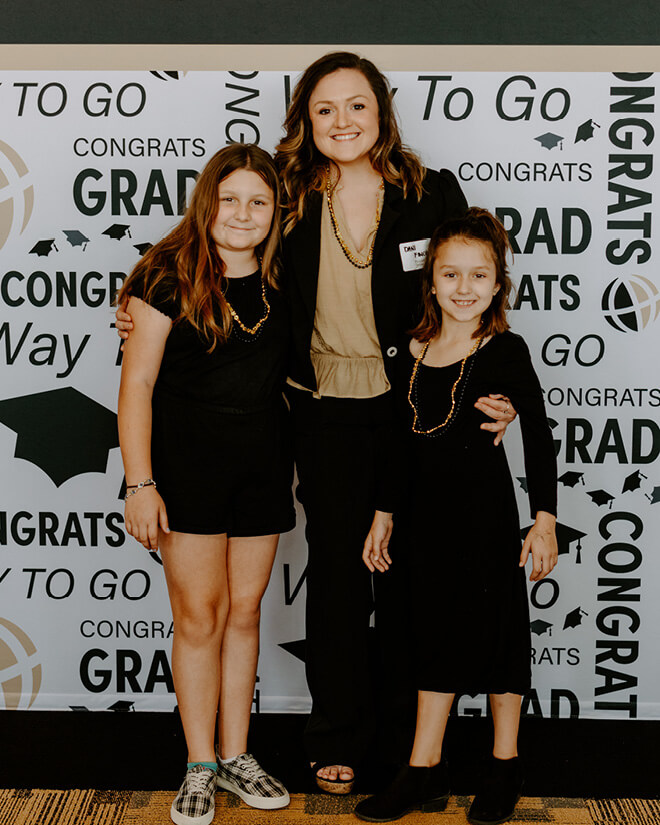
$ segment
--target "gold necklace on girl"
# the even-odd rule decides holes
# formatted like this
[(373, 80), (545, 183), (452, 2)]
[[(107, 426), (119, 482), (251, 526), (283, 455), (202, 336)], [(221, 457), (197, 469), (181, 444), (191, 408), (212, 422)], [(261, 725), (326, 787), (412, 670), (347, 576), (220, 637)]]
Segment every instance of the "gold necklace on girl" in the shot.
[[(233, 319), (244, 332), (250, 335), (254, 336), (268, 319), (271, 308), (266, 295), (266, 285), (262, 273), (261, 277), (262, 297), (264, 305), (264, 315), (254, 326), (250, 327), (246, 326), (241, 320), (229, 301), (225, 298), (226, 305)], [(261, 260), (259, 260), (259, 268), (261, 271)]]
[[(367, 257), (364, 261), (356, 257), (347, 246), (341, 234), (332, 201), (332, 197), (334, 193), (337, 183), (331, 185), (330, 168), (326, 167), (326, 194), (333, 232), (345, 256), (352, 265), (360, 269), (365, 269), (372, 265), (374, 248), (377, 231), (380, 224), (381, 210), (379, 206), (376, 218), (376, 223)], [(381, 178), (379, 190), (384, 189), (384, 180)]]
[(419, 367), (425, 356), (431, 341), (425, 343), (420, 354), (416, 359), (411, 374), (408, 395), (408, 401), (414, 413), (412, 431), (417, 434), (430, 435), (437, 433), (447, 427), (452, 420), (457, 407), (456, 394), (457, 389), (462, 379), (468, 359), (478, 351), (485, 337), (481, 336), (462, 360), (458, 377), (451, 388), (451, 404), (449, 412), (443, 422), (426, 430), (420, 428), (419, 421), (419, 415), (416, 402), (416, 383)]

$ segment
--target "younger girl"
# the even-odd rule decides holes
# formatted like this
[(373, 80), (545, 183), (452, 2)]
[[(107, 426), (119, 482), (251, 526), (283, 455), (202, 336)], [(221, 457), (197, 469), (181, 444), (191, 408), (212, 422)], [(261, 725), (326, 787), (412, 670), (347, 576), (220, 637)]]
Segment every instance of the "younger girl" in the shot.
[[(289, 796), (280, 782), (267, 774), (250, 754), (245, 753), (258, 656), (260, 602), (268, 582), (280, 533), (293, 528), (292, 467), (281, 392), (288, 335), (286, 312), (276, 285), (278, 178), (271, 158), (257, 146), (233, 144), (214, 155), (200, 175), (184, 220), (139, 262), (117, 298), (128, 301), (134, 329), (125, 346), (119, 400), (119, 431), (127, 484), (125, 527), (148, 550), (160, 547), (174, 619), (173, 675), (188, 751), (188, 771), (170, 812), (176, 825), (206, 825), (213, 820), (216, 782), (256, 808), (277, 808), (288, 804)], [(218, 703), (218, 755), (213, 749)]]
[[(487, 211), (471, 207), (464, 217), (443, 224), (432, 236), (423, 275), (424, 314), (401, 364), (402, 455), (407, 463), (406, 501), (396, 519), (394, 540), (411, 558), (418, 693), (417, 725), (411, 758), (386, 791), (359, 804), (355, 812), (363, 820), (379, 822), (397, 819), (417, 804), (428, 810), (443, 810), (450, 795), (446, 763), (442, 758), (442, 743), (447, 720), (455, 694), (489, 693), (494, 725), (494, 748), (486, 778), (469, 811), (468, 820), (477, 825), (505, 822), (512, 814), (523, 784), (516, 747), (522, 694), (530, 687), (530, 637), (524, 566), (531, 552), (533, 564), (530, 580), (539, 581), (555, 567), (558, 555), (555, 533), (556, 463), (552, 438), (545, 414), (541, 389), (523, 339), (509, 331), (505, 313), (511, 284), (507, 274), (508, 237), (502, 225)], [(535, 521), (521, 549), (515, 494), (503, 447), (494, 445), (491, 436), (477, 427), (483, 415), (474, 408), (475, 399), (496, 389), (508, 396), (520, 415), (531, 513)], [(377, 512), (362, 555), (369, 570), (386, 571), (391, 563), (387, 544), (393, 521), (388, 513)]]

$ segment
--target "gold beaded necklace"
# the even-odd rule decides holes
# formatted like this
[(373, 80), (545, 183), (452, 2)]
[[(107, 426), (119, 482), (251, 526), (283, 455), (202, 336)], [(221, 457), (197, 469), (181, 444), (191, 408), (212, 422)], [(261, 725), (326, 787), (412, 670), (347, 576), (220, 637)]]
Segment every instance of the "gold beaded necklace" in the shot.
[[(327, 199), (333, 232), (345, 256), (352, 265), (360, 269), (365, 269), (372, 265), (373, 258), (373, 253), (377, 231), (380, 223), (381, 213), (380, 204), (377, 212), (376, 221), (368, 254), (367, 259), (363, 261), (355, 256), (348, 247), (341, 234), (332, 201), (332, 197), (337, 184), (331, 185), (330, 178), (330, 168), (326, 169), (327, 182), (326, 189)], [(379, 190), (384, 189), (384, 180), (381, 178)]]
[(481, 336), (463, 359), (462, 358), (459, 374), (451, 389), (451, 404), (449, 412), (443, 422), (436, 426), (425, 430), (419, 428), (419, 416), (414, 397), (415, 384), (420, 364), (422, 363), (431, 342), (429, 341), (425, 343), (420, 354), (416, 359), (412, 370), (409, 387), (408, 396), (408, 400), (414, 414), (412, 427), (412, 431), (417, 434), (430, 435), (446, 427), (452, 420), (456, 406), (456, 391), (462, 379), (467, 361), (480, 347), (485, 337)]
[[(262, 273), (261, 277), (262, 297), (265, 309), (265, 312), (262, 318), (252, 327), (247, 327), (241, 320), (229, 301), (225, 297), (225, 301), (228, 308), (233, 319), (243, 331), (250, 335), (255, 335), (268, 318), (270, 313), (271, 308), (266, 295), (266, 285)], [(259, 267), (261, 270), (261, 260), (259, 260)]]

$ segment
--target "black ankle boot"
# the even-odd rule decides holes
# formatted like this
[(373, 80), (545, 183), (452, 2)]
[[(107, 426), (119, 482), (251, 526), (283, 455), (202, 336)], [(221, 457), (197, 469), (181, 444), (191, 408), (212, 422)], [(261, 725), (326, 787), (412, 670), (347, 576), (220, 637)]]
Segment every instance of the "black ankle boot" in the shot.
[(511, 818), (520, 796), (523, 784), (522, 769), (519, 756), (505, 761), (491, 756), (479, 790), (473, 801), (468, 813), (468, 822), (472, 825), (499, 825)]
[(360, 802), (355, 809), (356, 817), (369, 822), (386, 822), (399, 819), (414, 807), (420, 807), (425, 812), (439, 812), (445, 809), (449, 796), (449, 780), (447, 764), (444, 760), (434, 767), (422, 767), (406, 766), (400, 769), (392, 783), (387, 789), (378, 794)]

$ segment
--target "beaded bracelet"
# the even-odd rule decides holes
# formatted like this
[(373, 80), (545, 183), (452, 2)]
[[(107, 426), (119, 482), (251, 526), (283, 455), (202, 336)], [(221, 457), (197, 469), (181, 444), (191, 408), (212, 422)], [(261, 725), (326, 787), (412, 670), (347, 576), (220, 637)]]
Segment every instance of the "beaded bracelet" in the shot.
[(156, 487), (156, 483), (153, 479), (149, 478), (136, 485), (127, 485), (127, 491), (124, 498), (126, 500), (131, 496), (137, 493), (141, 489), (145, 487), (151, 486)]

